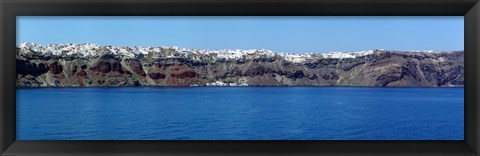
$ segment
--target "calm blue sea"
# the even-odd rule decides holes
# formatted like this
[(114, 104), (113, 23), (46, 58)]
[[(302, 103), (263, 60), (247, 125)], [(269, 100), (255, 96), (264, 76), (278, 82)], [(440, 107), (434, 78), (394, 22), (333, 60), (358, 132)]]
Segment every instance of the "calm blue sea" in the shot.
[(143, 88), (55, 88), (17, 89), (17, 140), (464, 140), (464, 88), (381, 88), (359, 87), (180, 87), (176, 88), (160, 87), (147, 87)]

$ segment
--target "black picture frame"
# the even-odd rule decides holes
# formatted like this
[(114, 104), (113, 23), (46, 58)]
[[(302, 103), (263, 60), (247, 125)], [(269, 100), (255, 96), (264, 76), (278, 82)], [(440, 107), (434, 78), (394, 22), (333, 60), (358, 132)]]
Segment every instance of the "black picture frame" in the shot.
[[(0, 17), (1, 29), (0, 48), (0, 152), (2, 156), (41, 155), (174, 155), (180, 156), (189, 155), (396, 155), (445, 155), (480, 156), (479, 118), (479, 94), (480, 28), (480, 7), (479, 0), (293, 0), (287, 1), (279, 0), (137, 0), (16, 0), (0, 0)], [(127, 16), (173, 15), (230, 16), (318, 16), (326, 15), (331, 16), (447, 16), (464, 16), (465, 22), (465, 121), (465, 139), (461, 141), (294, 141), (19, 141), (15, 139), (16, 133), (16, 83), (15, 59), (16, 33), (16, 16)]]

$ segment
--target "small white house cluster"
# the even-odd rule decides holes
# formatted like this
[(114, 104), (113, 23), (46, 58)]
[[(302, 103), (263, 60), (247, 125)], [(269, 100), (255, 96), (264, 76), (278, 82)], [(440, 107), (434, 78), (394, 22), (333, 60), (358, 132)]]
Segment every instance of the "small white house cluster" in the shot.
[(217, 82), (207, 83), (206, 86), (248, 86), (248, 84), (244, 83), (237, 83), (239, 84), (235, 83), (227, 83), (220, 81), (215, 81)]
[(307, 59), (312, 58), (312, 53), (304, 54), (285, 53), (278, 53), (278, 55), (282, 57), (286, 60), (291, 62), (298, 63), (306, 61)]
[(326, 54), (322, 54), (323, 57), (326, 58), (341, 58), (339, 59), (346, 58), (354, 58), (358, 57), (363, 56), (374, 54), (375, 51), (383, 51), (383, 49), (379, 49), (381, 50), (371, 50), (356, 52), (331, 52)]

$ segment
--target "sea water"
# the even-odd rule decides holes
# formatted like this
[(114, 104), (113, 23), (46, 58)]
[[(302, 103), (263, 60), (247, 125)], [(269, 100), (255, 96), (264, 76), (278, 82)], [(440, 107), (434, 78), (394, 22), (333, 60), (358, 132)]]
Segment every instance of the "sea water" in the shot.
[(364, 87), (139, 87), (126, 88), (50, 88), (16, 89), (17, 140), (464, 140), (464, 88), (386, 88)]

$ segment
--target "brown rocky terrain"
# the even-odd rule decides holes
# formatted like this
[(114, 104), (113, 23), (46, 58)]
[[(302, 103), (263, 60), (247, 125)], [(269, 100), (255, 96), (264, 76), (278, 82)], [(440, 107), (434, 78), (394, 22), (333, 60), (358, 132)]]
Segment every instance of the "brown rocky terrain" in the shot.
[(202, 86), (215, 82), (246, 84), (250, 86), (412, 86), (441, 87), (464, 86), (464, 51), (450, 52), (437, 52), (433, 53), (421, 52), (377, 51), (373, 54), (352, 58), (321, 58), (309, 60), (299, 63), (288, 61), (279, 56), (265, 57), (258, 57), (254, 59), (220, 59), (213, 61), (202, 61), (186, 57), (158, 58), (147, 58), (140, 57), (128, 58), (112, 54), (104, 54), (97, 57), (87, 57), (65, 56), (47, 57), (39, 55), (17, 55), (16, 61), (17, 81), (17, 87), (34, 87), (99, 86), (188, 86), (195, 85)]

